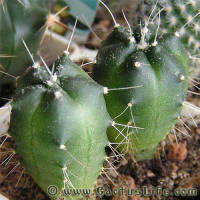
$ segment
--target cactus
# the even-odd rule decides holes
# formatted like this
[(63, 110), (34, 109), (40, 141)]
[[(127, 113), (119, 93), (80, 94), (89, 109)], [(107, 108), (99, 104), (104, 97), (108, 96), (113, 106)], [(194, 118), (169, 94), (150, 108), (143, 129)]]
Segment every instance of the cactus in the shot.
[[(199, 13), (200, 6), (200, 2), (197, 0), (180, 0), (176, 1), (172, 0), (157, 0), (159, 1), (153, 0), (144, 0), (143, 9), (143, 14), (140, 18), (144, 21), (148, 21), (149, 15), (153, 23), (158, 23), (158, 18), (154, 17), (156, 14), (157, 16), (160, 11), (160, 30), (164, 33), (175, 33), (179, 38), (180, 36), (181, 40), (187, 49), (190, 55), (194, 55), (199, 53), (200, 51), (200, 43), (199, 39), (200, 35), (200, 11)], [(155, 5), (155, 8), (151, 15), (149, 12)], [(146, 20), (144, 20), (145, 18), (146, 15)]]
[[(105, 97), (108, 111), (111, 117), (121, 124), (128, 124), (121, 130), (122, 134), (116, 137), (116, 132), (112, 127), (108, 129), (108, 136), (110, 141), (121, 143), (118, 147), (120, 151), (129, 153), (133, 157), (138, 160), (147, 159), (151, 159), (159, 142), (162, 140), (174, 125), (179, 115), (186, 95), (188, 84), (188, 59), (184, 48), (179, 38), (172, 34), (166, 34), (158, 38), (158, 31), (149, 31), (153, 29), (146, 26), (142, 28), (141, 34), (136, 33), (134, 38), (131, 31), (116, 24), (114, 30), (102, 44), (97, 56), (97, 62), (94, 68), (93, 75), (94, 79), (100, 84), (110, 88), (128, 88), (125, 90), (121, 90), (109, 92)], [(134, 89), (133, 86), (139, 87)], [(134, 130), (131, 126), (135, 126)]]
[[(27, 69), (26, 73), (18, 80), (18, 89), (17, 94), (12, 103), (12, 107), (11, 122), (9, 132), (15, 139), (16, 143), (16, 152), (20, 157), (20, 161), (41, 188), (46, 192), (49, 185), (56, 185), (59, 191), (56, 198), (62, 197), (62, 193), (64, 189), (72, 189), (76, 188), (81, 189), (86, 189), (93, 188), (98, 176), (101, 172), (103, 166), (103, 162), (106, 156), (104, 148), (109, 143), (106, 134), (106, 130), (110, 122), (110, 118), (106, 110), (105, 101), (103, 95), (103, 87), (94, 82), (84, 71), (75, 64), (71, 62), (67, 55), (63, 55), (61, 59), (56, 63), (55, 72), (51, 72), (46, 65), (42, 66), (38, 63)], [(75, 199), (81, 197), (72, 196), (68, 199)]]
[[(36, 55), (39, 45), (42, 33), (44, 32), (38, 30), (44, 25), (48, 11), (46, 7), (46, 1), (27, 0), (22, 2), (15, 0), (13, 1), (7, 0), (4, 1), (3, 8), (0, 8), (0, 25), (1, 23), (0, 30), (0, 54), (6, 54), (12, 57), (7, 58), (0, 57), (0, 64), (5, 71), (10, 74), (17, 76), (21, 74), (26, 68), (26, 67), (30, 65), (30, 59), (23, 44), (22, 39), (26, 41), (27, 45), (31, 47), (32, 52)], [(8, 82), (8, 77), (5, 78), (4, 81)], [(3, 78), (1, 78), (1, 83), (3, 80)], [(13, 79), (10, 80), (13, 81)]]

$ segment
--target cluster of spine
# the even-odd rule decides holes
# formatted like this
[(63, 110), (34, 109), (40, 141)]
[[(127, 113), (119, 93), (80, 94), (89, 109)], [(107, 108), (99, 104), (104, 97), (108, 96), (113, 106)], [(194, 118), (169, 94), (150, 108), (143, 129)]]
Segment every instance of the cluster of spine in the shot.
[[(200, 52), (200, 39), (199, 41), (200, 35), (200, 2), (197, 0), (177, 0), (179, 1), (169, 0), (144, 0), (143, 8), (143, 12), (142, 21), (148, 21), (150, 15), (150, 21), (155, 24), (159, 24), (162, 34), (169, 33), (173, 33), (179, 37), (187, 49), (190, 55), (194, 55)], [(161, 15), (159, 20), (158, 15)], [(151, 13), (154, 6), (153, 13)]]
[[(57, 193), (57, 198), (62, 196), (64, 189), (92, 189), (102, 169), (105, 158), (105, 146), (109, 143), (106, 134), (106, 130), (111, 122), (110, 118), (106, 110), (105, 101), (103, 95), (103, 87), (94, 82), (85, 72), (69, 60), (68, 55), (64, 55), (57, 63), (53, 72), (50, 72), (48, 68), (37, 63), (30, 67), (22, 77), (18, 81), (18, 89), (16, 97), (11, 105), (12, 109), (10, 129), (9, 134), (16, 139), (16, 152), (20, 157), (21, 164), (25, 166), (27, 170), (41, 188), (46, 192), (50, 184), (58, 187), (60, 193)], [(80, 196), (76, 197), (71, 196), (70, 199), (80, 198)]]

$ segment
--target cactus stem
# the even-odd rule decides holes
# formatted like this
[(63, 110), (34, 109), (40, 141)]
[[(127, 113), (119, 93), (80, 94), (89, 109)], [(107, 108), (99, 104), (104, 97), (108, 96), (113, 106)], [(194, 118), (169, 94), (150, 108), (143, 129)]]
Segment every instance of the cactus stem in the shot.
[(101, 0), (98, 1), (107, 9), (110, 14), (112, 18), (114, 23), (114, 27), (117, 28), (120, 26), (116, 21), (113, 14), (107, 5)]

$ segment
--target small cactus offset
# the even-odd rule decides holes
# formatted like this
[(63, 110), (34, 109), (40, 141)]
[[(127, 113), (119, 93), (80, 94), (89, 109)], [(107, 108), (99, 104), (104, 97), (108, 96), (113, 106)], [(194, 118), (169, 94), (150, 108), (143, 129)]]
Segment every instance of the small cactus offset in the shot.
[[(150, 20), (154, 23), (160, 24), (160, 30), (164, 33), (173, 33), (177, 35), (177, 36), (181, 38), (181, 40), (187, 49), (190, 55), (194, 55), (200, 52), (200, 39), (199, 41), (200, 35), (200, 1), (198, 0), (180, 0), (176, 1), (172, 0), (157, 0), (159, 1), (153, 0), (144, 0), (144, 6), (143, 13), (144, 11), (144, 16), (141, 16), (142, 21), (144, 21), (146, 15), (146, 22), (148, 19), (150, 15)], [(158, 18), (153, 16), (158, 16), (158, 13), (160, 13), (160, 23)], [(155, 8), (152, 13), (152, 15), (150, 12), (155, 6)]]
[[(56, 185), (59, 191), (56, 198), (62, 197), (62, 192), (66, 189), (92, 189), (102, 169), (104, 161), (106, 157), (105, 150), (105, 146), (109, 143), (105, 132), (111, 121), (106, 109), (105, 102), (103, 95), (103, 88), (92, 80), (86, 73), (75, 64), (71, 62), (66, 54), (56, 63), (55, 69), (51, 71), (46, 67), (36, 63), (26, 71), (26, 72), (18, 81), (18, 92), (11, 105), (12, 108), (11, 121), (9, 133), (15, 138), (16, 144), (16, 152), (20, 157), (20, 161), (41, 188), (46, 192), (49, 185)], [(65, 197), (75, 199), (80, 197), (73, 196)]]
[(118, 148), (123, 152), (127, 152), (132, 156), (138, 160), (147, 159), (152, 159), (158, 144), (166, 135), (175, 124), (180, 112), (186, 95), (188, 84), (188, 59), (184, 48), (178, 37), (173, 34), (166, 34), (157, 39), (156, 31), (152, 32), (146, 25), (141, 31), (140, 40), (138, 35), (136, 41), (132, 34), (132, 31), (117, 25), (113, 31), (103, 43), (97, 55), (97, 62), (94, 67), (93, 78), (100, 84), (110, 88), (125, 88), (121, 90), (109, 92), (105, 97), (108, 111), (112, 118), (117, 122), (121, 124), (126, 124), (128, 125), (119, 131), (122, 133), (116, 138), (116, 130), (112, 128), (108, 128), (108, 138), (114, 143), (122, 143)]

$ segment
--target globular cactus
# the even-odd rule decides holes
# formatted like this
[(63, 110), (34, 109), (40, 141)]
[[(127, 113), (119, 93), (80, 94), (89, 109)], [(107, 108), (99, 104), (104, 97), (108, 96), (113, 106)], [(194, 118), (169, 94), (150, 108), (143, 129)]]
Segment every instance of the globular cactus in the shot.
[[(177, 36), (181, 38), (181, 40), (187, 49), (190, 55), (192, 56), (200, 52), (200, 21), (199, 23), (200, 17), (200, 1), (196, 0), (180, 0), (176, 1), (172, 0), (144, 0), (143, 9), (143, 14), (140, 18), (143, 22), (148, 20), (155, 24), (155, 23), (160, 24), (160, 30), (164, 33), (173, 33)], [(158, 13), (160, 13), (160, 23), (156, 15), (158, 16)], [(153, 8), (153, 13), (152, 11)]]
[[(15, 1), (5, 0), (2, 9), (0, 6), (0, 25), (1, 23), (0, 30), (0, 54), (7, 55), (6, 57), (2, 56), (0, 58), (0, 62), (1, 70), (3, 69), (7, 73), (16, 76), (20, 75), (26, 68), (26, 67), (30, 65), (30, 59), (23, 44), (22, 39), (26, 42), (28, 46), (30, 46), (34, 55), (36, 55), (40, 42), (41, 37), (44, 31), (38, 31), (45, 23), (48, 12), (46, 5), (47, 1), (31, 0), (20, 1), (14, 0)], [(9, 80), (9, 77), (4, 78), (1, 73), (1, 81), (9, 82), (14, 80), (13, 79)]]
[[(22, 77), (18, 81), (18, 92), (11, 105), (12, 109), (10, 129), (9, 130), (10, 135), (14, 137), (16, 142), (16, 152), (20, 157), (20, 161), (41, 188), (46, 192), (49, 185), (57, 185), (58, 191), (56, 198), (60, 199), (65, 189), (92, 189), (101, 171), (105, 157), (105, 146), (109, 143), (106, 134), (106, 130), (111, 122), (110, 118), (107, 112), (103, 92), (103, 87), (94, 82), (84, 71), (75, 64), (71, 62), (67, 55), (64, 55), (56, 64), (55, 70), (51, 72), (48, 68), (37, 63), (30, 67)], [(66, 196), (66, 199), (79, 199), (81, 196)]]
[(135, 34), (136, 38), (132, 35), (132, 31), (122, 27), (116, 24), (114, 30), (102, 44), (97, 56), (97, 62), (94, 67), (93, 76), (98, 83), (109, 88), (122, 88), (122, 90), (109, 92), (105, 97), (108, 111), (111, 116), (118, 124), (128, 124), (119, 130), (122, 134), (116, 137), (116, 130), (112, 128), (108, 128), (108, 138), (114, 143), (122, 143), (117, 147), (123, 152), (127, 152), (135, 159), (139, 160), (152, 158), (158, 144), (166, 135), (175, 124), (180, 112), (186, 95), (188, 84), (188, 59), (184, 47), (177, 36), (173, 34), (166, 34), (159, 38), (157, 38), (158, 29), (152, 32), (148, 26), (141, 27), (140, 34)]

